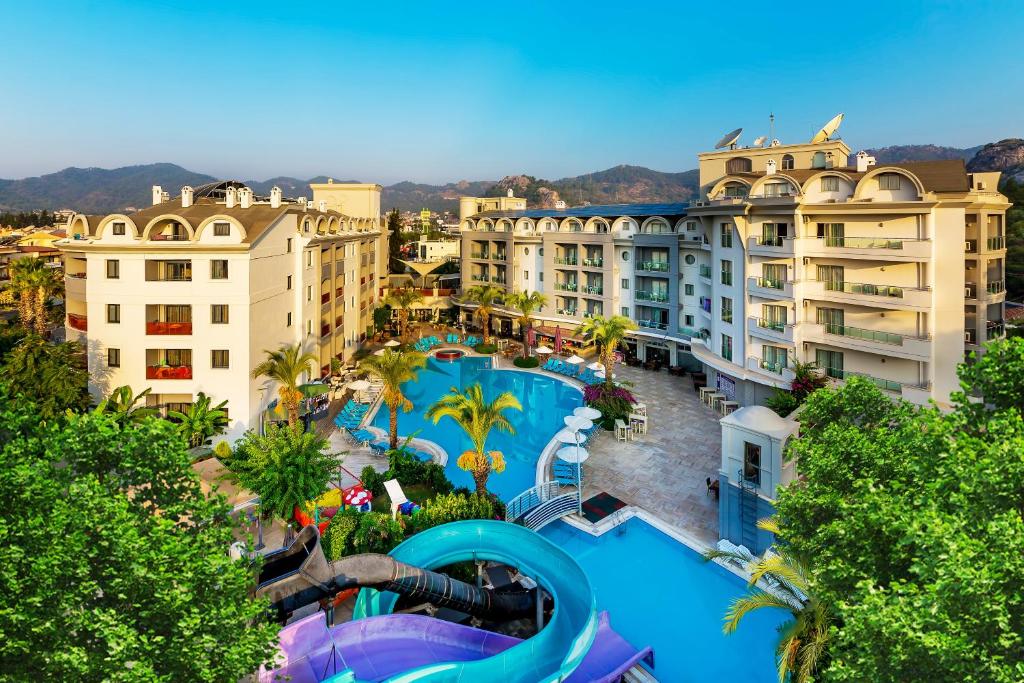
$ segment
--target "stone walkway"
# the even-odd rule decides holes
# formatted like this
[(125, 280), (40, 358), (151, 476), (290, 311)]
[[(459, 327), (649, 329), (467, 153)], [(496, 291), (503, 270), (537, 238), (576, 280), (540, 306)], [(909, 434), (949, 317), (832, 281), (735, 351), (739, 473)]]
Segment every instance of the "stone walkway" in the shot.
[(591, 456), (584, 466), (585, 498), (604, 491), (630, 504), (641, 507), (670, 525), (681, 529), (711, 546), (718, 540), (718, 507), (714, 496), (707, 494), (706, 477), (715, 479), (720, 466), (721, 434), (718, 416), (700, 402), (689, 377), (670, 376), (666, 371), (654, 372), (620, 365), (616, 370), (617, 380), (633, 382), (632, 390), (640, 402), (647, 403), (649, 434), (638, 436), (636, 441), (618, 442), (612, 432), (602, 432), (590, 448)]

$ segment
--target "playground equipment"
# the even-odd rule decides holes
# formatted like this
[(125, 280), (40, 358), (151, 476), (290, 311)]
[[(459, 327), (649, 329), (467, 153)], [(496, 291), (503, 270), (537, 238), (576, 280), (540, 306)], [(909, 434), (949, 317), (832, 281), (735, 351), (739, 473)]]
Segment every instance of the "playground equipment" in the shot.
[[(395, 548), (389, 556), (359, 555), (328, 564), (319, 552), (316, 528), (304, 528), (291, 548), (268, 557), (257, 593), (269, 594), (276, 605), (300, 606), (339, 586), (362, 585), (351, 621), (328, 628), (322, 612), (296, 622), (281, 630), (278, 668), (260, 673), (262, 682), (288, 675), (296, 683), (327, 681), (506, 681), (510, 683), (615, 681), (642, 659), (654, 665), (650, 648), (638, 650), (612, 630), (606, 614), (597, 615), (595, 596), (584, 572), (569, 554), (527, 528), (499, 521), (475, 520), (445, 524), (419, 533)], [(423, 616), (391, 613), (400, 595), (494, 619), (512, 619), (534, 612), (546, 593), (556, 605), (549, 622), (533, 637), (524, 640)], [(472, 560), (491, 560), (513, 567), (537, 581), (537, 590), (508, 593), (472, 586), (426, 569)]]

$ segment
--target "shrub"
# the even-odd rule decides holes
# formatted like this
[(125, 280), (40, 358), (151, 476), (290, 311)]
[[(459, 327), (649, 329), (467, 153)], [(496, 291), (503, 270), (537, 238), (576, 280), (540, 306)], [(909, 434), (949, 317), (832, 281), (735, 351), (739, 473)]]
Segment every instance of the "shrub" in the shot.
[(328, 561), (333, 561), (353, 553), (355, 531), (359, 527), (362, 513), (350, 508), (338, 511), (328, 524), (322, 536), (322, 544), (325, 555)]
[(213, 450), (214, 455), (223, 462), (231, 457), (232, 451), (231, 445), (226, 441), (220, 441)]
[(473, 348), (478, 353), (484, 355), (490, 355), (498, 352), (498, 347), (494, 344), (484, 344), (482, 343)]
[(584, 391), (584, 403), (600, 411), (603, 415), (598, 422), (604, 429), (612, 430), (617, 419), (626, 420), (632, 411), (632, 407), (637, 401), (631, 392), (620, 386), (600, 384), (586, 387)]
[(799, 407), (800, 401), (794, 394), (777, 388), (765, 403), (766, 406), (781, 416), (786, 417)]
[(525, 358), (517, 356), (513, 361), (514, 365), (520, 368), (535, 368), (539, 366), (539, 360), (536, 356), (532, 356)]
[(402, 522), (392, 518), (389, 513), (368, 512), (359, 514), (359, 523), (354, 535), (352, 548), (355, 553), (388, 553), (404, 539), (404, 527)]
[(440, 495), (427, 502), (421, 510), (412, 517), (413, 530), (417, 533), (435, 526), (451, 522), (473, 519), (493, 519), (496, 515), (495, 506), (490, 498), (481, 496), (474, 493), (466, 494), (449, 493), (445, 495)]

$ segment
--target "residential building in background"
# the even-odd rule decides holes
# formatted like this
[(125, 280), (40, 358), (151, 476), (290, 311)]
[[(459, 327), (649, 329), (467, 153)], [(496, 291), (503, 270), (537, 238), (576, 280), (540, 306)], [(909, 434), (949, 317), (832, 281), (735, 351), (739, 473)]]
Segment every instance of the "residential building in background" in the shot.
[(378, 278), (386, 275), (387, 238), (380, 226), (380, 185), (328, 183), (312, 185), (313, 200), (283, 198), (279, 188), (260, 198), (240, 182), (224, 181), (197, 188), (185, 187), (173, 200), (157, 186), (153, 190), (153, 206), (135, 213), (100, 216), (75, 215), (68, 223), (68, 237), (56, 243), (65, 259), (67, 337), (81, 341), (87, 349), (91, 393), (98, 398), (119, 385), (153, 389), (148, 401), (164, 410), (184, 408), (202, 391), (216, 402), (227, 399), (231, 422), (226, 438), (235, 439), (249, 428), (259, 428), (263, 412), (277, 396), (275, 387), (251, 376), (253, 368), (265, 359), (265, 351), (296, 343), (320, 360), (314, 373), (327, 374), (332, 358), (349, 359), (372, 327), (372, 309), (377, 298)]

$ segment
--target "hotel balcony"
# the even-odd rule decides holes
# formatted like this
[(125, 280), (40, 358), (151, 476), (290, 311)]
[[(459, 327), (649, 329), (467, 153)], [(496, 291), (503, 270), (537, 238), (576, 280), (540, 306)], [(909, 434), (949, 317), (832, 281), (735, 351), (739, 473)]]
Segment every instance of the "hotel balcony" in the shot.
[(86, 273), (84, 270), (79, 272), (65, 272), (65, 293), (66, 297), (75, 299), (84, 300), (86, 293)]
[(575, 255), (569, 255), (567, 256), (558, 256), (554, 257), (553, 261), (555, 265), (577, 266), (579, 261)]
[(748, 357), (746, 366), (748, 370), (770, 376), (777, 381), (790, 382), (795, 378), (794, 372), (786, 365), (776, 362), (770, 362), (760, 358), (754, 357)]
[(699, 276), (702, 282), (707, 285), (712, 285), (712, 273), (710, 265), (704, 264), (700, 264), (699, 269)]
[(915, 360), (927, 360), (931, 357), (932, 341), (930, 337), (867, 329), (845, 325), (811, 323), (802, 323), (803, 342), (820, 343), (847, 349), (863, 351), (882, 355)]
[(588, 268), (603, 268), (604, 261), (603, 257), (598, 257), (594, 258), (584, 258), (582, 263), (583, 267)]
[(923, 261), (931, 259), (932, 247), (931, 240), (905, 238), (863, 237), (846, 237), (804, 238), (803, 255), (811, 257), (848, 258), (881, 261), (904, 262)]
[(192, 335), (192, 322), (176, 322), (146, 321), (146, 335)]
[(559, 291), (578, 292), (578, 286), (576, 282), (555, 282), (554, 285), (555, 290)]
[(776, 300), (793, 300), (793, 282), (761, 277), (748, 277), (747, 282), (747, 290), (749, 295), (764, 298)]
[(932, 291), (928, 288), (907, 287), (890, 285), (847, 282), (834, 282), (811, 280), (803, 283), (803, 298), (888, 309), (912, 310), (925, 311), (930, 310), (932, 305)]
[(1006, 250), (1006, 239), (1004, 236), (988, 237), (985, 244), (988, 252), (1001, 252)]
[(649, 319), (640, 319), (636, 321), (638, 326), (642, 329), (667, 330), (668, 326), (667, 322)]
[(787, 257), (792, 258), (794, 255), (794, 238), (778, 236), (770, 237), (759, 236), (761, 237), (749, 237), (747, 242), (748, 252), (750, 256)]
[(643, 301), (658, 304), (663, 304), (667, 305), (669, 302), (669, 296), (667, 292), (656, 292), (641, 290), (636, 290), (634, 297), (637, 301)]
[(73, 313), (67, 313), (67, 322), (68, 326), (76, 330), (84, 332), (88, 330), (87, 316)]
[(582, 294), (594, 296), (603, 296), (603, 285), (599, 284), (589, 285), (581, 287), (580, 291)]
[(497, 261), (507, 261), (507, 253), (503, 251), (501, 252), (495, 252), (490, 255), (490, 260)]
[(999, 321), (993, 321), (986, 324), (986, 336), (989, 341), (1004, 336), (1005, 332), (1005, 322), (1001, 320)]
[(668, 272), (670, 269), (670, 263), (667, 261), (654, 260), (650, 261), (641, 261), (637, 262), (636, 267), (638, 271), (659, 272)]
[(189, 380), (193, 378), (191, 349), (146, 349), (146, 378), (153, 380)]
[(146, 370), (146, 379), (155, 380), (191, 380), (193, 377), (192, 367), (190, 365), (172, 366), (147, 365)]
[(930, 395), (930, 385), (926, 383), (908, 383), (877, 377), (864, 373), (832, 368), (821, 368), (820, 371), (834, 384), (841, 384), (847, 379), (854, 376), (861, 377), (869, 381), (881, 390), (892, 393), (899, 394), (908, 400), (917, 403), (926, 403)]
[(765, 340), (777, 343), (792, 345), (794, 342), (794, 331), (795, 325), (779, 322), (772, 321), (752, 316), (748, 318), (747, 325), (747, 331), (749, 335)]

